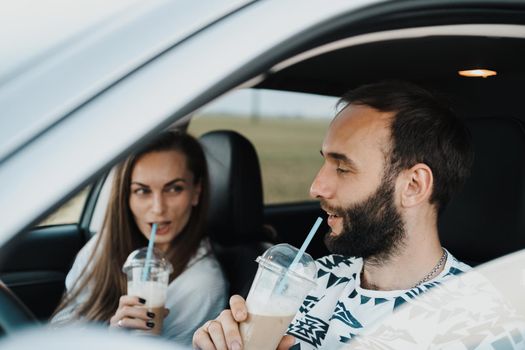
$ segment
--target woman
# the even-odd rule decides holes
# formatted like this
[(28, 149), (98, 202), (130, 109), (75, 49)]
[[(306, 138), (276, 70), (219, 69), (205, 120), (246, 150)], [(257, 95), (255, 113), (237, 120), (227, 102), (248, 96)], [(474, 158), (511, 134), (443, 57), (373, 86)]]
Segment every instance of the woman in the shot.
[(126, 295), (126, 278), (121, 269), (128, 255), (136, 249), (147, 246), (153, 222), (158, 226), (154, 246), (162, 251), (173, 266), (166, 305), (170, 312), (164, 320), (162, 335), (183, 344), (190, 345), (193, 332), (206, 320), (215, 317), (225, 305), (227, 296), (227, 284), (219, 265), (212, 252), (204, 230), (208, 196), (208, 178), (204, 154), (198, 142), (187, 134), (173, 131), (164, 132), (152, 143), (140, 152), (131, 156), (117, 167), (111, 195), (102, 230), (98, 237), (91, 239), (79, 253), (66, 279), (66, 294), (52, 319), (52, 323), (68, 323), (74, 320), (108, 322), (109, 326), (148, 330), (152, 327), (153, 315), (143, 307), (143, 299)]

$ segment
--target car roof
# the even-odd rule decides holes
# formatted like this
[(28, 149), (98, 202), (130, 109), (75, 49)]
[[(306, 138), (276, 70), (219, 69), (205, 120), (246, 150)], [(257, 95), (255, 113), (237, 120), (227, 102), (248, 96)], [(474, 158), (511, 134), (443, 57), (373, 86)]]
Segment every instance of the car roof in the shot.
[[(105, 171), (132, 149), (143, 144), (159, 131), (228, 90), (245, 82), (261, 71), (276, 63), (288, 50), (288, 43), (304, 36), (308, 31), (340, 14), (379, 2), (370, 0), (332, 2), (328, 7), (324, 1), (313, 1), (295, 13), (298, 2), (292, 0), (252, 2), (244, 1), (158, 1), (143, 8), (132, 18), (118, 17), (109, 29), (104, 27), (85, 38), (60, 48), (0, 85), (0, 111), (5, 127), (0, 130), (0, 182), (7, 184), (0, 200), (0, 211), (6, 214), (0, 227), (0, 243), (31, 226)], [(6, 116), (16, 116), (17, 123), (6, 123)], [(257, 39), (244, 34), (253, 33)], [(259, 24), (272, 23), (271, 27)]]
[(0, 15), (0, 53), (0, 82), (4, 83), (21, 72), (36, 64), (39, 59), (45, 59), (46, 56), (53, 55), (53, 51), (59, 51), (61, 47), (74, 44), (75, 40), (81, 40), (101, 26), (108, 25), (104, 22), (115, 20), (135, 8), (139, 2), (148, 3), (141, 0), (117, 0), (107, 3), (101, 0), (82, 0), (76, 1), (74, 7), (70, 2), (63, 0), (47, 0), (35, 2), (21, 0), (2, 4), (2, 11)]
[[(7, 11), (1, 11), (0, 32), (8, 34), (12, 40), (6, 40), (0, 45), (0, 67), (0, 112), (3, 117), (12, 116), (0, 130), (0, 162), (43, 131), (51, 127), (77, 108), (135, 71), (161, 53), (245, 4), (247, 0), (232, 0), (219, 3), (212, 1), (198, 3), (163, 1), (144, 1), (116, 2), (109, 6), (103, 5), (99, 2), (82, 1), (74, 6), (59, 0), (44, 0), (34, 8), (24, 2), (7, 7)], [(34, 16), (32, 11), (43, 11)], [(55, 16), (42, 18), (50, 13)]]

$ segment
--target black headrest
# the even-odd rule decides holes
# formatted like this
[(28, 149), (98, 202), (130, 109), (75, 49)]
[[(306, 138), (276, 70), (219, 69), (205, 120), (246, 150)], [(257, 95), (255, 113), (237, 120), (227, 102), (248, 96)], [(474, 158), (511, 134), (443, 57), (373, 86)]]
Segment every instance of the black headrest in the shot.
[(505, 118), (469, 119), (466, 123), (472, 134), (475, 153), (475, 159), (471, 175), (464, 188), (451, 202), (440, 219), (440, 234), (443, 245), (459, 258), (467, 262), (475, 264), (487, 261), (520, 249), (525, 247), (525, 133), (519, 121)]
[(215, 242), (227, 244), (259, 241), (263, 240), (263, 199), (261, 175), (257, 154), (252, 144), (243, 136), (234, 131), (220, 130), (207, 133), (200, 137), (200, 141), (204, 149), (210, 174), (210, 202), (208, 228), (210, 236)]

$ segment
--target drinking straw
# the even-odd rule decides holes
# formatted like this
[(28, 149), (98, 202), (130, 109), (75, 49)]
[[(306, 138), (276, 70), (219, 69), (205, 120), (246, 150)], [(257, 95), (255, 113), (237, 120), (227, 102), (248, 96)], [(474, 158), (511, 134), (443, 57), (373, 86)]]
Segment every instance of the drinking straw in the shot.
[(155, 222), (152, 226), (151, 232), (148, 245), (145, 263), (143, 272), (142, 281), (146, 281), (149, 274), (151, 257), (152, 255), (155, 238), (157, 229), (157, 225)]
[(302, 245), (300, 249), (292, 262), (289, 267), (289, 270), (293, 270), (293, 269), (297, 264), (300, 260), (304, 253), (306, 249), (310, 243), (321, 224), (323, 220), (321, 217), (318, 217), (316, 221), (312, 227), (308, 235)]
[(324, 220), (319, 216), (316, 221), (312, 227), (310, 231), (294, 259), (288, 268), (286, 275), (280, 278), (280, 279), (277, 283), (276, 290), (278, 294), (282, 294), (284, 288), (286, 277), (288, 272), (293, 270), (300, 260), (305, 252), (306, 249), (310, 243), (322, 222)]

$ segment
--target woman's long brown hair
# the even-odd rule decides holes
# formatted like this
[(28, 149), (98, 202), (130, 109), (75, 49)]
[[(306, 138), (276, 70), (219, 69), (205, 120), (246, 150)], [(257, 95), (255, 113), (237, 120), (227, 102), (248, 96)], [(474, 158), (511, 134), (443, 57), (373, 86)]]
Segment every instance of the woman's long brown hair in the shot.
[(86, 287), (90, 292), (89, 298), (75, 310), (76, 317), (94, 321), (107, 322), (118, 308), (119, 298), (126, 293), (127, 283), (126, 277), (122, 271), (122, 267), (128, 255), (136, 249), (146, 246), (148, 242), (135, 223), (129, 204), (131, 177), (132, 170), (138, 158), (148, 153), (175, 150), (185, 155), (187, 166), (194, 176), (194, 184), (201, 184), (201, 191), (198, 205), (193, 208), (188, 223), (179, 235), (175, 238), (166, 254), (173, 266), (174, 271), (170, 278), (174, 279), (182, 273), (205, 235), (205, 221), (208, 204), (209, 186), (205, 156), (199, 143), (191, 136), (185, 133), (177, 131), (165, 131), (153, 142), (137, 153), (130, 156), (123, 162), (117, 166), (107, 211), (104, 220), (103, 226), (90, 259), (71, 291), (64, 296), (55, 314), (74, 301)]

